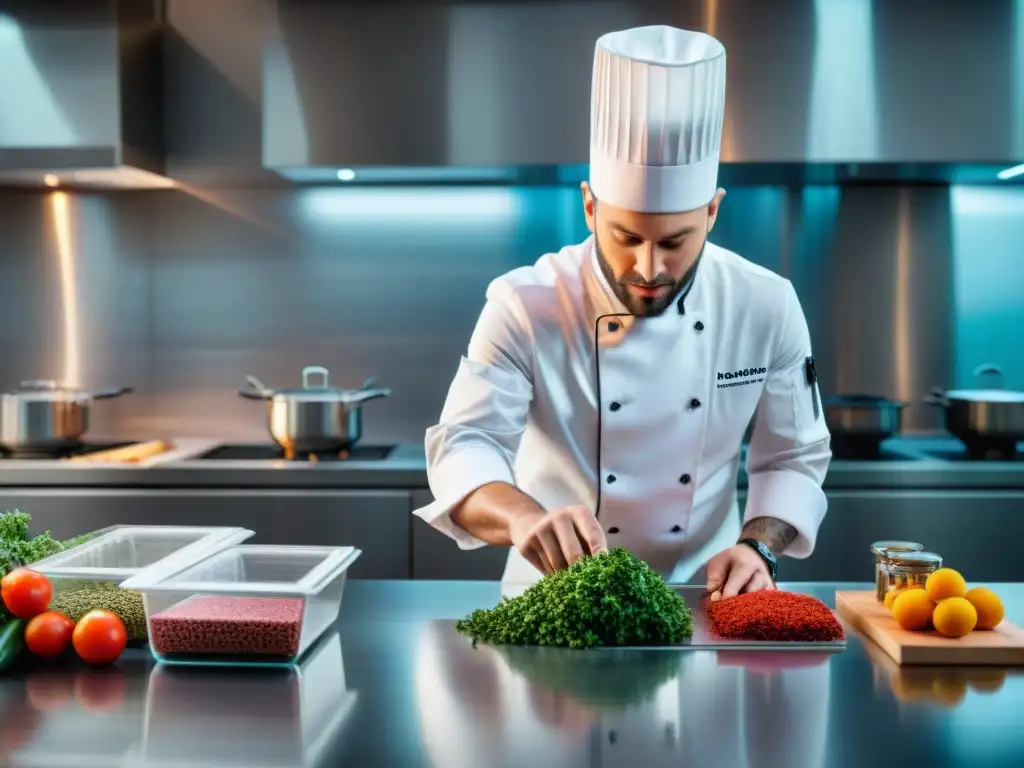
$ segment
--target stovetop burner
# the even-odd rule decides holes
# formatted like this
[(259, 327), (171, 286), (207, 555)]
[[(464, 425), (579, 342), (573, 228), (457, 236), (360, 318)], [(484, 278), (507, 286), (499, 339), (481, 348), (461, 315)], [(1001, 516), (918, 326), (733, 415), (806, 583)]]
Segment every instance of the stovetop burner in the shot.
[(976, 462), (974, 463), (999, 462), (1024, 463), (1024, 452), (1017, 450), (1011, 451), (1007, 449), (991, 449), (987, 450), (976, 448), (969, 450), (965, 448), (958, 449), (928, 450), (923, 452), (931, 458), (946, 461), (959, 463)]
[(878, 461), (907, 461), (908, 457), (893, 449), (886, 441), (887, 437), (851, 435), (837, 433), (832, 435), (831, 446), (833, 460)]
[(30, 461), (55, 460), (87, 455), (103, 451), (116, 449), (136, 444), (137, 441), (111, 442), (83, 444), (64, 449), (45, 451), (11, 451), (0, 448), (0, 461), (13, 461), (17, 460)]
[(298, 454), (293, 457), (286, 455), (285, 449), (275, 444), (237, 444), (235, 445), (222, 445), (198, 457), (202, 460), (248, 461), (253, 460), (287, 460), (299, 462), (328, 463), (351, 461), (377, 461), (386, 459), (394, 450), (396, 446), (357, 445), (343, 452), (318, 452), (310, 454)]

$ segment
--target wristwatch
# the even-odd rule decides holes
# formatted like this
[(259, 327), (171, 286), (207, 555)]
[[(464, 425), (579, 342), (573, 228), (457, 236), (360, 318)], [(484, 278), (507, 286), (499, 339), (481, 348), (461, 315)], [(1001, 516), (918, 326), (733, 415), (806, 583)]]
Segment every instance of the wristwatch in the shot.
[(778, 563), (777, 559), (767, 546), (761, 540), (750, 538), (739, 540), (737, 543), (751, 547), (758, 553), (765, 562), (768, 567), (772, 581), (775, 582), (777, 578), (777, 567)]

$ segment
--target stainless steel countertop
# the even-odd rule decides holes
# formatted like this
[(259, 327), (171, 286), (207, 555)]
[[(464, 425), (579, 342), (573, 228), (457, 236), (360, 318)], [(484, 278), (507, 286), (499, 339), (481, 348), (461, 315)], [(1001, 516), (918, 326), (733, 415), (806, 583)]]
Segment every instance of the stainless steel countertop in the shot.
[[(1024, 702), (1024, 670), (977, 668), (899, 668), (851, 633), (846, 651), (821, 655), (701, 651), (571, 651), (477, 647), (454, 632), (450, 620), (498, 602), (501, 586), (492, 582), (352, 582), (348, 586), (339, 625), (295, 672), (195, 670), (154, 666), (145, 651), (132, 651), (112, 669), (86, 670), (69, 661), (62, 669), (40, 664), (29, 672), (1, 677), (0, 764), (16, 766), (263, 766), (350, 765), (447, 768), (490, 766), (759, 766), (814, 767), (930, 765), (936, 768), (1019, 765), (1024, 749), (1020, 715)], [(1024, 624), (1024, 585), (992, 585), (1006, 603), (1008, 618)], [(783, 584), (832, 603), (835, 589), (871, 589), (865, 584)]]
[[(74, 464), (57, 461), (0, 460), (0, 485), (22, 487), (210, 488), (290, 488), (335, 489), (376, 488), (400, 489), (427, 488), (426, 463), (423, 444), (401, 444), (384, 460), (323, 463), (290, 462), (283, 460), (200, 460), (196, 457), (220, 444), (218, 440), (175, 440), (176, 451), (149, 460), (143, 465)], [(1024, 459), (1008, 462), (984, 461), (948, 461), (926, 458), (925, 449), (956, 448), (959, 442), (951, 439), (906, 437), (890, 441), (891, 454), (906, 456), (906, 460), (863, 461), (832, 460), (825, 483), (825, 489), (873, 490), (956, 489), (1024, 490)], [(746, 487), (746, 474), (741, 468), (739, 486)]]

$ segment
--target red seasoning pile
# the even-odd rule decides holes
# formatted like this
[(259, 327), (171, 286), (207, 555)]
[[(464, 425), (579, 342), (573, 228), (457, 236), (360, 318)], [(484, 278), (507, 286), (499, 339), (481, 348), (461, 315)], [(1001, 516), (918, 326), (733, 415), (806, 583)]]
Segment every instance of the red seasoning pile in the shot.
[(823, 642), (841, 640), (844, 634), (841, 626), (830, 609), (821, 601), (809, 596), (778, 590), (762, 590), (726, 599), (705, 602), (705, 610), (712, 632), (722, 639), (774, 641)]

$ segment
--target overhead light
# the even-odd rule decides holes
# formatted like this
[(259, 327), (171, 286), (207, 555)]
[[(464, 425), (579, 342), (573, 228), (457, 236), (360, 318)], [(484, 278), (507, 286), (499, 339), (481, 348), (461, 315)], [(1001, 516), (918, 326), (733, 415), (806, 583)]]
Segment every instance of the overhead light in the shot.
[(1012, 167), (1010, 167), (998, 172), (997, 177), (1001, 180), (1007, 180), (1015, 177), (1024, 174), (1024, 164), (1020, 164)]
[(337, 176), (339, 180), (344, 181), (351, 181), (355, 179), (356, 175), (355, 171), (351, 169), (339, 169), (337, 172)]
[(49, 187), (55, 187), (59, 186), (59, 178), (52, 174), (46, 174), (43, 178), (44, 184)]

